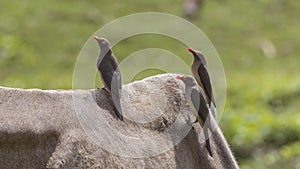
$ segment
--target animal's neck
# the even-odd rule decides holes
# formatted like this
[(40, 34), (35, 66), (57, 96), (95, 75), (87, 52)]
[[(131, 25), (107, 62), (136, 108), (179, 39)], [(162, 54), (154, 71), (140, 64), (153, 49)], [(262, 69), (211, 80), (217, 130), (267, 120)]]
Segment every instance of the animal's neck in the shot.
[(202, 60), (198, 57), (200, 56), (194, 55), (192, 56), (194, 56), (194, 60), (196, 61), (200, 61)]
[(112, 55), (112, 51), (109, 49), (103, 49), (102, 51), (101, 49), (100, 55), (98, 57), (97, 61), (97, 65), (98, 69), (102, 69), (103, 67), (101, 65), (109, 60), (111, 55)]
[(107, 48), (103, 48), (105, 49), (101, 49), (100, 55), (100, 59), (101, 58), (109, 57), (112, 53), (111, 49)]
[(238, 165), (228, 144), (221, 130), (214, 119), (215, 118), (211, 118), (212, 123), (213, 125), (214, 131), (212, 134), (213, 139), (215, 142), (216, 149), (218, 156), (219, 161), (222, 161), (220, 168), (226, 168), (239, 169)]

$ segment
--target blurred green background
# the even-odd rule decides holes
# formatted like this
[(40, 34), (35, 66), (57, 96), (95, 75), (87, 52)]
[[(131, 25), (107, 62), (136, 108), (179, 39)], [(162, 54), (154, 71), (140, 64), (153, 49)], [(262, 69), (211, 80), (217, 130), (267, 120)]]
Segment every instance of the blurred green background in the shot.
[[(225, 110), (220, 124), (228, 141), (242, 169), (267, 169), (300, 168), (300, 78), (299, 74), (300, 58), (300, 1), (290, 0), (258, 0), (254, 1), (236, 0), (215, 0), (213, 1), (205, 1), (196, 18), (192, 20), (211, 40), (221, 56), (227, 78), (227, 100)], [(89, 1), (83, 0), (21, 0), (0, 0), (0, 86), (25, 88), (60, 89), (71, 89), (73, 68), (77, 57), (82, 47), (91, 34), (107, 23), (122, 16), (138, 12), (154, 11), (170, 13), (179, 16), (183, 16), (183, 0), (145, 0), (137, 1), (131, 0), (115, 1), (93, 0)], [(146, 35), (131, 38), (114, 47), (114, 52), (118, 57), (119, 62), (135, 50), (151, 47), (163, 48), (171, 51), (180, 56), (187, 55), (185, 47), (172, 39), (160, 36)], [(147, 71), (138, 78), (161, 72), (157, 71)], [(189, 65), (193, 58), (186, 58), (185, 60)]]

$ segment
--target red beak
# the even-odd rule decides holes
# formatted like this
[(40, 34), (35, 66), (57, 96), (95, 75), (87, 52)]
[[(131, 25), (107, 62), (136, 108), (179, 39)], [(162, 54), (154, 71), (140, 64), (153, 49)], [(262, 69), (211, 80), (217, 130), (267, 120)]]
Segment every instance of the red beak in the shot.
[(195, 53), (195, 50), (194, 49), (189, 47), (187, 50), (192, 53)]
[(96, 40), (100, 40), (102, 38), (96, 37), (98, 36), (94, 36), (92, 37)]
[(183, 78), (183, 76), (178, 76), (175, 78), (182, 80)]

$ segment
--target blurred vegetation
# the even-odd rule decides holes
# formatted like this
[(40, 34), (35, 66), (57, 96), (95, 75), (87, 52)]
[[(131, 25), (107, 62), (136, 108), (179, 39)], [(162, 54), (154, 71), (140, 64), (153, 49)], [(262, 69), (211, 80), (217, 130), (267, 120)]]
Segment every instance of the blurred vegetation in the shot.
[[(224, 113), (220, 124), (240, 164), (242, 169), (263, 169), (300, 168), (300, 78), (299, 74), (300, 58), (300, 21), (300, 2), (293, 0), (259, 0), (255, 1), (227, 0), (216, 0), (214, 1), (206, 1), (197, 18), (193, 21), (212, 41), (221, 56), (227, 78), (227, 101)], [(81, 0), (50, 1), (26, 0), (21, 1), (13, 0), (1, 0), (0, 8), (0, 85), (4, 86), (26, 88), (59, 89), (71, 89), (73, 68), (81, 48), (92, 33), (105, 24), (119, 17), (138, 12), (152, 11), (163, 12), (182, 16), (182, 0), (167, 0), (135, 1), (131, 0), (115, 1), (93, 0), (89, 1)], [(148, 35), (148, 37), (133, 37), (121, 43), (114, 48), (115, 55), (120, 56), (119, 61), (136, 50), (149, 47), (155, 47), (167, 49), (178, 55), (182, 54), (186, 55), (185, 47), (179, 45), (168, 38)], [(148, 70), (145, 75), (151, 75)], [(144, 77), (139, 74), (139, 78)]]

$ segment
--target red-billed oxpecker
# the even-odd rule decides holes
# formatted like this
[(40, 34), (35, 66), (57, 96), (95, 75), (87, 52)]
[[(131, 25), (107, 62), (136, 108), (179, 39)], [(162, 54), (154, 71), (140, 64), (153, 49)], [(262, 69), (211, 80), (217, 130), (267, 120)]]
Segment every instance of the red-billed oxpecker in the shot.
[(178, 79), (182, 80), (185, 85), (185, 95), (191, 111), (196, 117), (197, 121), (199, 122), (203, 129), (204, 134), (206, 143), (206, 147), (211, 157), (212, 153), (209, 138), (208, 130), (209, 128), (212, 132), (210, 117), (210, 112), (208, 108), (206, 100), (204, 91), (197, 85), (195, 79), (191, 76), (177, 76), (177, 80)]
[(122, 86), (122, 82), (120, 70), (118, 66), (118, 62), (111, 49), (111, 46), (108, 40), (104, 38), (100, 38), (96, 36), (92, 37), (97, 41), (100, 48), (100, 53), (97, 60), (97, 67), (100, 74), (101, 79), (104, 85), (106, 90), (111, 94), (114, 104), (116, 112), (117, 115), (119, 119), (123, 120), (123, 115), (122, 115), (120, 99), (120, 94)]
[(199, 86), (204, 90), (207, 101), (210, 109), (215, 119), (216, 117), (216, 106), (212, 88), (212, 84), (211, 82), (209, 73), (207, 67), (207, 63), (205, 58), (203, 54), (199, 51), (197, 51), (191, 48), (188, 48), (188, 51), (192, 53), (194, 58), (194, 60), (191, 67), (191, 70)]

